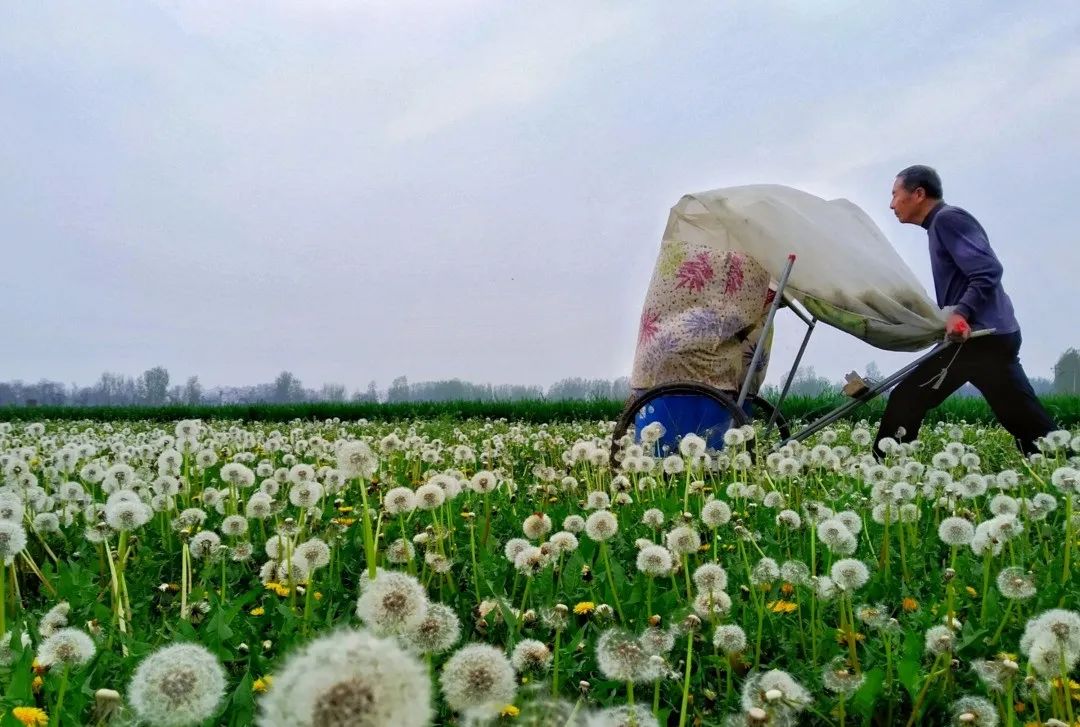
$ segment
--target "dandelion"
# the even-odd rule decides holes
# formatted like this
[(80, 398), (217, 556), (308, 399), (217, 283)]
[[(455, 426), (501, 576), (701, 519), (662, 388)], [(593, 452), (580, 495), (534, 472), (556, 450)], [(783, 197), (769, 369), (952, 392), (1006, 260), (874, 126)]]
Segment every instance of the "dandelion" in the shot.
[(865, 680), (865, 674), (854, 672), (848, 668), (843, 657), (836, 657), (822, 669), (822, 681), (825, 688), (835, 694), (842, 695), (847, 698), (854, 694), (861, 687)]
[(951, 711), (954, 720), (959, 724), (977, 727), (995, 727), (999, 724), (998, 712), (996, 706), (984, 698), (976, 696), (969, 696), (958, 699), (952, 706)]
[(715, 529), (724, 525), (730, 521), (732, 514), (730, 506), (726, 502), (716, 499), (709, 499), (702, 508), (701, 515), (702, 524), (711, 529)]
[(638, 639), (620, 629), (609, 629), (601, 634), (596, 645), (596, 653), (597, 665), (606, 678), (627, 683), (637, 683), (649, 680), (650, 673), (649, 655)]
[(675, 528), (668, 533), (666, 537), (668, 547), (673, 553), (680, 554), (689, 554), (697, 552), (701, 545), (701, 540), (699, 535), (693, 528), (684, 525)]
[(378, 459), (367, 443), (360, 441), (349, 441), (342, 444), (337, 451), (336, 469), (349, 479), (360, 477), (370, 479), (378, 469)]
[(715, 631), (713, 637), (713, 644), (725, 654), (730, 655), (741, 653), (747, 649), (747, 640), (746, 635), (743, 629), (737, 625), (730, 624), (719, 626)]
[(46, 727), (49, 723), (49, 715), (43, 710), (36, 707), (30, 707), (21, 706), (12, 708), (11, 715), (12, 717), (26, 727)]
[(840, 560), (833, 564), (830, 574), (834, 582), (841, 588), (847, 591), (857, 590), (867, 583), (869, 579), (869, 572), (866, 566), (862, 561), (848, 558)]
[(699, 590), (707, 592), (716, 591), (724, 591), (727, 589), (728, 577), (726, 570), (718, 564), (714, 563), (707, 563), (698, 567), (693, 574), (693, 580), (695, 585)]
[(956, 637), (954, 631), (947, 626), (942, 625), (932, 627), (927, 630), (925, 636), (925, 650), (932, 655), (937, 656), (946, 653), (950, 653), (955, 649)]
[(356, 614), (377, 636), (393, 634), (401, 634), (415, 629), (426, 616), (428, 602), (425, 590), (417, 579), (407, 574), (391, 571), (380, 571), (374, 580), (366, 582), (357, 601)]
[[(5, 519), (0, 521), (0, 559), (5, 567), (12, 565), (16, 556), (26, 548), (27, 540), (25, 529), (17, 522)], [(0, 573), (0, 578), (6, 577)]]
[(996, 579), (996, 584), (1003, 597), (1010, 600), (1025, 600), (1034, 596), (1037, 592), (1034, 575), (1019, 567), (1006, 567), (1000, 571)]
[(444, 665), (441, 674), (440, 683), (445, 701), (455, 711), (481, 718), (490, 718), (497, 715), (502, 706), (513, 701), (516, 691), (513, 666), (502, 651), (486, 644), (475, 643), (466, 646), (454, 653)]
[(193, 643), (179, 643), (161, 648), (143, 659), (134, 672), (128, 691), (128, 700), (135, 714), (142, 720), (156, 727), (185, 727), (203, 722), (215, 713), (224, 695), (226, 683), (224, 670), (216, 656), (204, 647)]
[(417, 626), (405, 634), (404, 639), (409, 646), (420, 653), (436, 655), (447, 651), (459, 641), (461, 633), (460, 621), (452, 609), (440, 603), (431, 603), (424, 617)]
[(561, 555), (570, 553), (574, 551), (578, 548), (579, 544), (577, 537), (573, 534), (567, 531), (561, 531), (551, 536), (549, 542), (553, 549), (554, 555)]
[(37, 660), (40, 665), (47, 667), (55, 665), (71, 667), (78, 667), (85, 666), (93, 657), (96, 652), (96, 647), (92, 639), (86, 632), (76, 628), (63, 628), (57, 630), (40, 644), (37, 654)]
[[(624, 705), (605, 709), (588, 716), (585, 723), (585, 727), (659, 727), (659, 723), (650, 710), (642, 705)], [(558, 725), (569, 724), (571, 722), (559, 719)]]
[(793, 715), (799, 713), (813, 702), (808, 691), (786, 672), (775, 670), (750, 675), (744, 685), (741, 695), (741, 706), (746, 711), (756, 708), (774, 710), (782, 714)]
[(531, 540), (537, 540), (542, 538), (552, 530), (552, 523), (550, 517), (543, 513), (534, 513), (526, 518), (523, 524), (523, 531), (527, 538)]
[(643, 513), (642, 522), (649, 527), (655, 529), (660, 529), (663, 525), (665, 518), (664, 514), (661, 510), (654, 508), (650, 508)]
[(585, 521), (581, 516), (575, 515), (570, 515), (565, 518), (563, 522), (563, 529), (571, 533), (578, 534), (585, 530)]
[[(586, 520), (584, 528), (586, 535), (591, 539), (598, 542), (603, 542), (609, 540), (617, 533), (618, 525), (615, 515), (608, 511), (604, 510), (600, 510), (595, 512)], [(569, 529), (564, 521), (564, 526), (568, 531)]]
[(388, 561), (395, 564), (403, 564), (412, 561), (415, 556), (415, 549), (411, 542), (401, 538), (392, 542), (386, 550), (385, 554)]
[(346, 727), (350, 725), (394, 725), (398, 727), (426, 727), (433, 719), (431, 682), (425, 665), (391, 640), (377, 637), (365, 631), (347, 629), (336, 631), (307, 644), (290, 656), (283, 667), (275, 676), (272, 689), (260, 700), (260, 724), (266, 727)]
[(520, 674), (535, 674), (545, 672), (550, 666), (552, 659), (552, 653), (544, 643), (533, 639), (526, 639), (519, 642), (515, 647), (511, 655), (511, 662), (515, 670)]
[(468, 484), (469, 489), (479, 494), (488, 494), (494, 491), (498, 485), (498, 481), (494, 473), (485, 470), (481, 470), (474, 474)]
[(770, 584), (780, 579), (780, 571), (779, 566), (774, 559), (766, 557), (762, 557), (754, 567), (751, 573), (751, 583), (755, 585)]
[(950, 517), (943, 519), (938, 529), (938, 535), (942, 542), (953, 547), (969, 545), (975, 533), (975, 527), (971, 522), (963, 518), (957, 517)]
[[(396, 487), (386, 492), (383, 497), (383, 507), (387, 514), (393, 516), (404, 514), (411, 512), (417, 507), (418, 493), (406, 487)], [(444, 496), (442, 489), (435, 486), (435, 495), (440, 499), (436, 506), (441, 505), (441, 500)]]
[(639, 571), (651, 577), (664, 577), (670, 574), (674, 566), (674, 560), (670, 551), (661, 545), (650, 544), (640, 550), (637, 555), (636, 566)]

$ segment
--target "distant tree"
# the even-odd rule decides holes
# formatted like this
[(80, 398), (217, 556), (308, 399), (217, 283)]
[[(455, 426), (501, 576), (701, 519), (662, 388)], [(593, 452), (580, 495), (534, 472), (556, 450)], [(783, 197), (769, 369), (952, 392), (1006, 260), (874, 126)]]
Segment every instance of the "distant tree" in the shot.
[(146, 371), (141, 375), (137, 383), (139, 400), (143, 403), (154, 406), (159, 406), (165, 403), (168, 395), (169, 373), (164, 367), (158, 366)]
[(386, 399), (388, 403), (396, 403), (405, 402), (410, 400), (410, 390), (407, 378), (406, 376), (399, 376), (393, 380), (388, 390)]
[(282, 371), (277, 377), (273, 385), (272, 397), (272, 401), (279, 403), (287, 403), (299, 401), (303, 398), (302, 394), (303, 390), (302, 383), (295, 375), (288, 371)]
[(817, 397), (827, 392), (840, 388), (824, 377), (819, 377), (813, 367), (809, 366), (798, 370), (792, 380), (789, 395), (811, 397)]
[(1073, 347), (1063, 353), (1054, 367), (1054, 392), (1060, 394), (1080, 394), (1080, 352)]
[(865, 371), (865, 378), (869, 379), (876, 382), (883, 379), (880, 369), (875, 361), (872, 361), (867, 364)]
[(197, 376), (190, 376), (187, 380), (185, 384), (182, 396), (183, 402), (189, 405), (196, 405), (202, 402), (202, 387)]
[(319, 398), (324, 401), (333, 402), (343, 402), (346, 398), (346, 388), (343, 384), (328, 383), (323, 385)]

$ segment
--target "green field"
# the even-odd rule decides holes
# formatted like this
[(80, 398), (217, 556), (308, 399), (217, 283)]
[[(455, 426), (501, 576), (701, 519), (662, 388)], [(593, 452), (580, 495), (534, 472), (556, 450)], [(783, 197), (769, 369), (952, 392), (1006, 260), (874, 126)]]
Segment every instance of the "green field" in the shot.
[[(208, 420), (237, 420), (279, 422), (336, 418), (349, 421), (364, 419), (382, 421), (424, 418), (500, 418), (533, 423), (615, 419), (626, 402), (611, 400), (527, 401), (484, 402), (478, 401), (379, 403), (338, 403), (254, 404), (147, 407), (135, 406), (107, 407), (0, 407), (0, 421), (70, 420), (121, 421), (145, 420), (165, 422), (189, 418)], [(983, 399), (954, 397), (928, 415), (927, 423), (944, 420), (989, 423), (993, 421), (993, 414)], [(818, 397), (791, 397), (784, 403), (783, 413), (791, 421), (809, 421), (847, 400), (838, 394)], [(1080, 424), (1080, 396), (1048, 396), (1042, 400), (1059, 425), (1067, 428)], [(854, 411), (850, 418), (874, 421), (880, 417), (886, 400), (880, 398)]]

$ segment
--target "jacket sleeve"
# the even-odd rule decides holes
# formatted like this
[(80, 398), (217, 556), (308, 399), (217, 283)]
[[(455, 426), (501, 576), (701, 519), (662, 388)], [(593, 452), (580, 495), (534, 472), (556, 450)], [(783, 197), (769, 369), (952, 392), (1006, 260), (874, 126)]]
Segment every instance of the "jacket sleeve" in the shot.
[(1002, 266), (992, 249), (985, 233), (976, 220), (961, 212), (943, 210), (934, 221), (940, 242), (946, 249), (957, 266), (968, 279), (968, 285), (954, 311), (970, 320), (980, 310), (1000, 283), (1003, 272)]

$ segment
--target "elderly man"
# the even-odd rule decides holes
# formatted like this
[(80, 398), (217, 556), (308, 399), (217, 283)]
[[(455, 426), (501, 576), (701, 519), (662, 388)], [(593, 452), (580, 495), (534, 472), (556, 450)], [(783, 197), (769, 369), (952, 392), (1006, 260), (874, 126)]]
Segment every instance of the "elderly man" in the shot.
[[(944, 203), (941, 179), (934, 169), (919, 164), (902, 170), (893, 182), (891, 208), (901, 223), (918, 224), (928, 231), (930, 255), (938, 306), (950, 309), (946, 324), (946, 336), (959, 343), (915, 369), (891, 394), (875, 441), (875, 453), (881, 457), (880, 441), (887, 436), (903, 442), (916, 437), (927, 411), (938, 405), (967, 381), (981, 391), (995, 415), (1026, 455), (1037, 451), (1036, 440), (1054, 429), (1053, 422), (1037, 398), (1018, 358), (1022, 335), (1010, 300), (1001, 283), (1003, 270), (980, 223), (966, 210)], [(994, 329), (995, 334), (968, 340), (972, 330)]]

